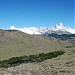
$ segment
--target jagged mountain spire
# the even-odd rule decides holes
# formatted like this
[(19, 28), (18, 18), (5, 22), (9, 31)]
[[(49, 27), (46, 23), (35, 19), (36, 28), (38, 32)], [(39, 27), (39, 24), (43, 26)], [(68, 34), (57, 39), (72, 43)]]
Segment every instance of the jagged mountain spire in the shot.
[(57, 35), (60, 30), (61, 33), (61, 35), (63, 31), (63, 34), (72, 33), (70, 34), (75, 34), (75, 29), (73, 29), (70, 27), (64, 26), (64, 25), (61, 21), (60, 24), (56, 24), (56, 26), (54, 27), (49, 27), (47, 28), (43, 27), (39, 28), (31, 27), (25, 28), (27, 27), (21, 28), (17, 28), (14, 26), (12, 26), (9, 28), (14, 30), (14, 29), (27, 33), (32, 35), (36, 34), (37, 35), (38, 34), (39, 35), (47, 33), (57, 33)]

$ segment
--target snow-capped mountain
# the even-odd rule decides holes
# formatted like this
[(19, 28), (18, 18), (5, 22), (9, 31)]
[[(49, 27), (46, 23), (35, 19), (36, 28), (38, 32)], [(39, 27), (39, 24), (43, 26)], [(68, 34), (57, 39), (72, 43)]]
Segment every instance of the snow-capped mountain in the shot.
[(13, 26), (11, 26), (10, 29), (13, 30), (18, 30), (32, 35), (35, 34), (41, 35), (39, 34), (41, 34), (39, 28), (31, 27), (25, 28), (27, 27), (21, 28), (17, 28)]
[(10, 29), (13, 30), (18, 30), (24, 32), (28, 34), (34, 35), (35, 34), (39, 35), (49, 33), (49, 34), (53, 33), (62, 34), (75, 34), (75, 29), (73, 29), (70, 27), (64, 26), (63, 23), (59, 23), (61, 24), (56, 24), (56, 26), (54, 27), (47, 27), (49, 28), (42, 27), (38, 28), (32, 27), (25, 28), (27, 27), (21, 28), (16, 28), (15, 26), (11, 26)]

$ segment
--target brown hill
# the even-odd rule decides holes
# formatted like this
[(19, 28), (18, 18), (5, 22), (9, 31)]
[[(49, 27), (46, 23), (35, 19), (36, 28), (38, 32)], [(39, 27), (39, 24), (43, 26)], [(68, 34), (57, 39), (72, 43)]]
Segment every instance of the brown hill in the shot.
[(25, 55), (36, 54), (43, 52), (48, 52), (56, 50), (60, 50), (60, 49), (64, 48), (64, 45), (57, 40), (58, 39), (53, 39), (53, 40), (43, 36), (35, 35), (29, 35), (25, 33), (19, 31), (9, 30), (10, 31), (6, 30), (8, 31), (2, 30), (0, 30), (0, 59), (3, 60), (1, 59), (6, 59), (10, 57), (17, 56)]

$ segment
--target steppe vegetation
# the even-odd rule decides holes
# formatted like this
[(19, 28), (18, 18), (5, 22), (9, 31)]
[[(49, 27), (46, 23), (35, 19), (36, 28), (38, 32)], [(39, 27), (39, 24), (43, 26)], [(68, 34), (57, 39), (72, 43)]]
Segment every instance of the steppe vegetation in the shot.
[(37, 55), (38, 54), (35, 55), (23, 56), (10, 58), (7, 60), (0, 61), (0, 67), (7, 67), (5, 68), (10, 67), (16, 66), (23, 63), (30, 63), (31, 61), (31, 63), (35, 62), (39, 62), (38, 63), (48, 59), (51, 59), (56, 57), (65, 53), (66, 52), (60, 51), (54, 51), (56, 52), (43, 53), (41, 53)]
[[(65, 36), (64, 34), (63, 38), (62, 35), (60, 38), (56, 38), (56, 37), (52, 35), (46, 36), (32, 35), (34, 36), (26, 34), (18, 31), (14, 31), (12, 32), (0, 30), (0, 61), (1, 59), (0, 64), (0, 75), (75, 75), (75, 35), (71, 35)], [(4, 67), (9, 67), (7, 68), (2, 68)], [(65, 40), (64, 36), (65, 37), (67, 38)]]

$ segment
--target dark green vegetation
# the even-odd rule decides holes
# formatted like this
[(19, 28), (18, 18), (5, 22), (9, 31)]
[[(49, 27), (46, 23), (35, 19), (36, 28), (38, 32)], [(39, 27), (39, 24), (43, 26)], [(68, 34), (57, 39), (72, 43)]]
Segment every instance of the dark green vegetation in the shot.
[(70, 48), (75, 47), (75, 46), (66, 46), (66, 48)]
[(75, 34), (63, 34), (59, 35), (54, 33), (46, 35), (49, 37), (54, 37), (58, 39), (64, 40), (69, 39), (73, 39), (71, 38), (75, 37)]
[(27, 63), (32, 62), (30, 63), (35, 62), (41, 62), (45, 60), (54, 58), (65, 53), (66, 52), (60, 51), (55, 51), (53, 52), (45, 53), (41, 53), (37, 55), (38, 54), (34, 55), (24, 56), (17, 57), (13, 57), (7, 60), (0, 61), (0, 67), (10, 67), (18, 65), (22, 63)]
[(17, 30), (6, 30), (4, 31), (12, 32), (19, 31)]
[(75, 34), (59, 34), (61, 35), (54, 33), (45, 35), (43, 35), (49, 37), (50, 38), (54, 38), (58, 39), (59, 43), (60, 41), (63, 42), (65, 45), (66, 43), (68, 47), (69, 45), (74, 47), (75, 45)]

